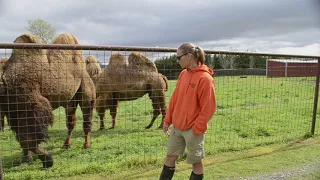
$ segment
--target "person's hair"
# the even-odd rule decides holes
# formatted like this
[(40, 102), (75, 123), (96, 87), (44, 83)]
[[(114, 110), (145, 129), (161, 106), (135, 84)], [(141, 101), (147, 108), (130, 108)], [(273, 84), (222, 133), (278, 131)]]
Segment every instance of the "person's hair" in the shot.
[(193, 43), (185, 43), (181, 45), (178, 49), (180, 49), (181, 50), (183, 54), (190, 53), (194, 56), (198, 63), (204, 64), (205, 62), (205, 54), (202, 48), (194, 45)]

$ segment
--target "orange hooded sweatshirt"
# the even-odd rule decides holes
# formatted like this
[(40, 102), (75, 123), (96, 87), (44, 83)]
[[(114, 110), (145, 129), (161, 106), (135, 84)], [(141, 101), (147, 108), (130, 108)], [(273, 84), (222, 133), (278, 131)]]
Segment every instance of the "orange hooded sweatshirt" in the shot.
[(205, 133), (208, 127), (208, 122), (216, 111), (216, 99), (215, 94), (214, 81), (212, 77), (213, 70), (209, 68), (205, 65), (200, 65), (199, 67), (193, 70), (187, 69), (183, 70), (180, 74), (178, 80), (176, 88), (171, 98), (170, 102), (165, 118), (165, 122), (168, 127), (173, 124), (175, 128), (182, 130), (186, 130), (192, 128), (194, 134), (199, 135)]

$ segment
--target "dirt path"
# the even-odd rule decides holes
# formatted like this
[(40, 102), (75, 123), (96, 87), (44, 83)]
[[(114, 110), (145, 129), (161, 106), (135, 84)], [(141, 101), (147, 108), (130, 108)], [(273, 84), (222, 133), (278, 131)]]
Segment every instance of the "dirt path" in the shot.
[[(268, 174), (264, 174), (250, 177), (244, 178), (240, 177), (235, 179), (244, 180), (279, 180), (298, 179), (306, 179), (306, 177), (307, 177), (311, 178), (311, 174), (316, 171), (319, 171), (320, 169), (320, 162), (316, 162), (318, 163), (311, 164), (307, 164), (303, 166), (299, 167), (290, 168), (280, 172), (276, 172)], [(313, 179), (318, 179), (319, 177), (318, 178), (314, 177)]]

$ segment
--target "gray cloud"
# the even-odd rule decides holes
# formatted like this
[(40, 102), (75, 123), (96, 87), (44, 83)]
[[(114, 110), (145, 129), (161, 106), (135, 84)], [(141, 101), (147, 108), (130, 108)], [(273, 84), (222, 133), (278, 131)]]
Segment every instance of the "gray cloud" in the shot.
[(214, 1), (206, 0), (199, 2), (188, 0), (184, 1), (172, 0), (159, 0), (149, 1), (145, 0), (135, 1), (124, 0), (112, 1), (99, 0), (90, 2), (83, 0), (73, 1), (63, 0), (37, 0), (30, 2), (19, 0), (5, 1), (1, 1), (3, 11), (0, 18), (2, 25), (0, 29), (0, 41), (5, 42), (11, 42), (19, 35), (26, 32), (25, 28), (27, 20), (39, 18), (45, 19), (55, 27), (59, 33), (68, 32), (75, 34), (82, 43), (89, 44), (152, 46), (166, 46), (175, 47), (184, 42), (192, 42), (202, 45), (206, 48), (228, 46), (227, 44), (221, 46), (216, 43), (220, 41), (226, 43), (230, 42), (229, 47), (233, 45), (231, 39), (240, 39), (239, 44), (244, 45), (249, 42), (250, 47), (256, 43), (259, 50), (264, 48), (257, 42), (265, 42), (266, 50), (277, 42), (289, 42), (287, 46), (305, 46), (309, 44), (319, 43), (319, 11), (320, 3), (316, 0), (303, 1), (299, 0), (245, 0), (241, 1), (235, 0), (218, 0)]

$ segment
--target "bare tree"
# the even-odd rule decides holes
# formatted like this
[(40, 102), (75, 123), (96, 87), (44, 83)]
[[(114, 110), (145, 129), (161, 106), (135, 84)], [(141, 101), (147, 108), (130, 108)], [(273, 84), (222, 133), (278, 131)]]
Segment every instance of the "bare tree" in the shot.
[(28, 20), (28, 25), (26, 28), (29, 32), (39, 37), (44, 43), (48, 43), (52, 41), (54, 38), (56, 34), (56, 31), (54, 27), (52, 27), (52, 25), (46, 21), (42, 19), (37, 19), (35, 20)]

